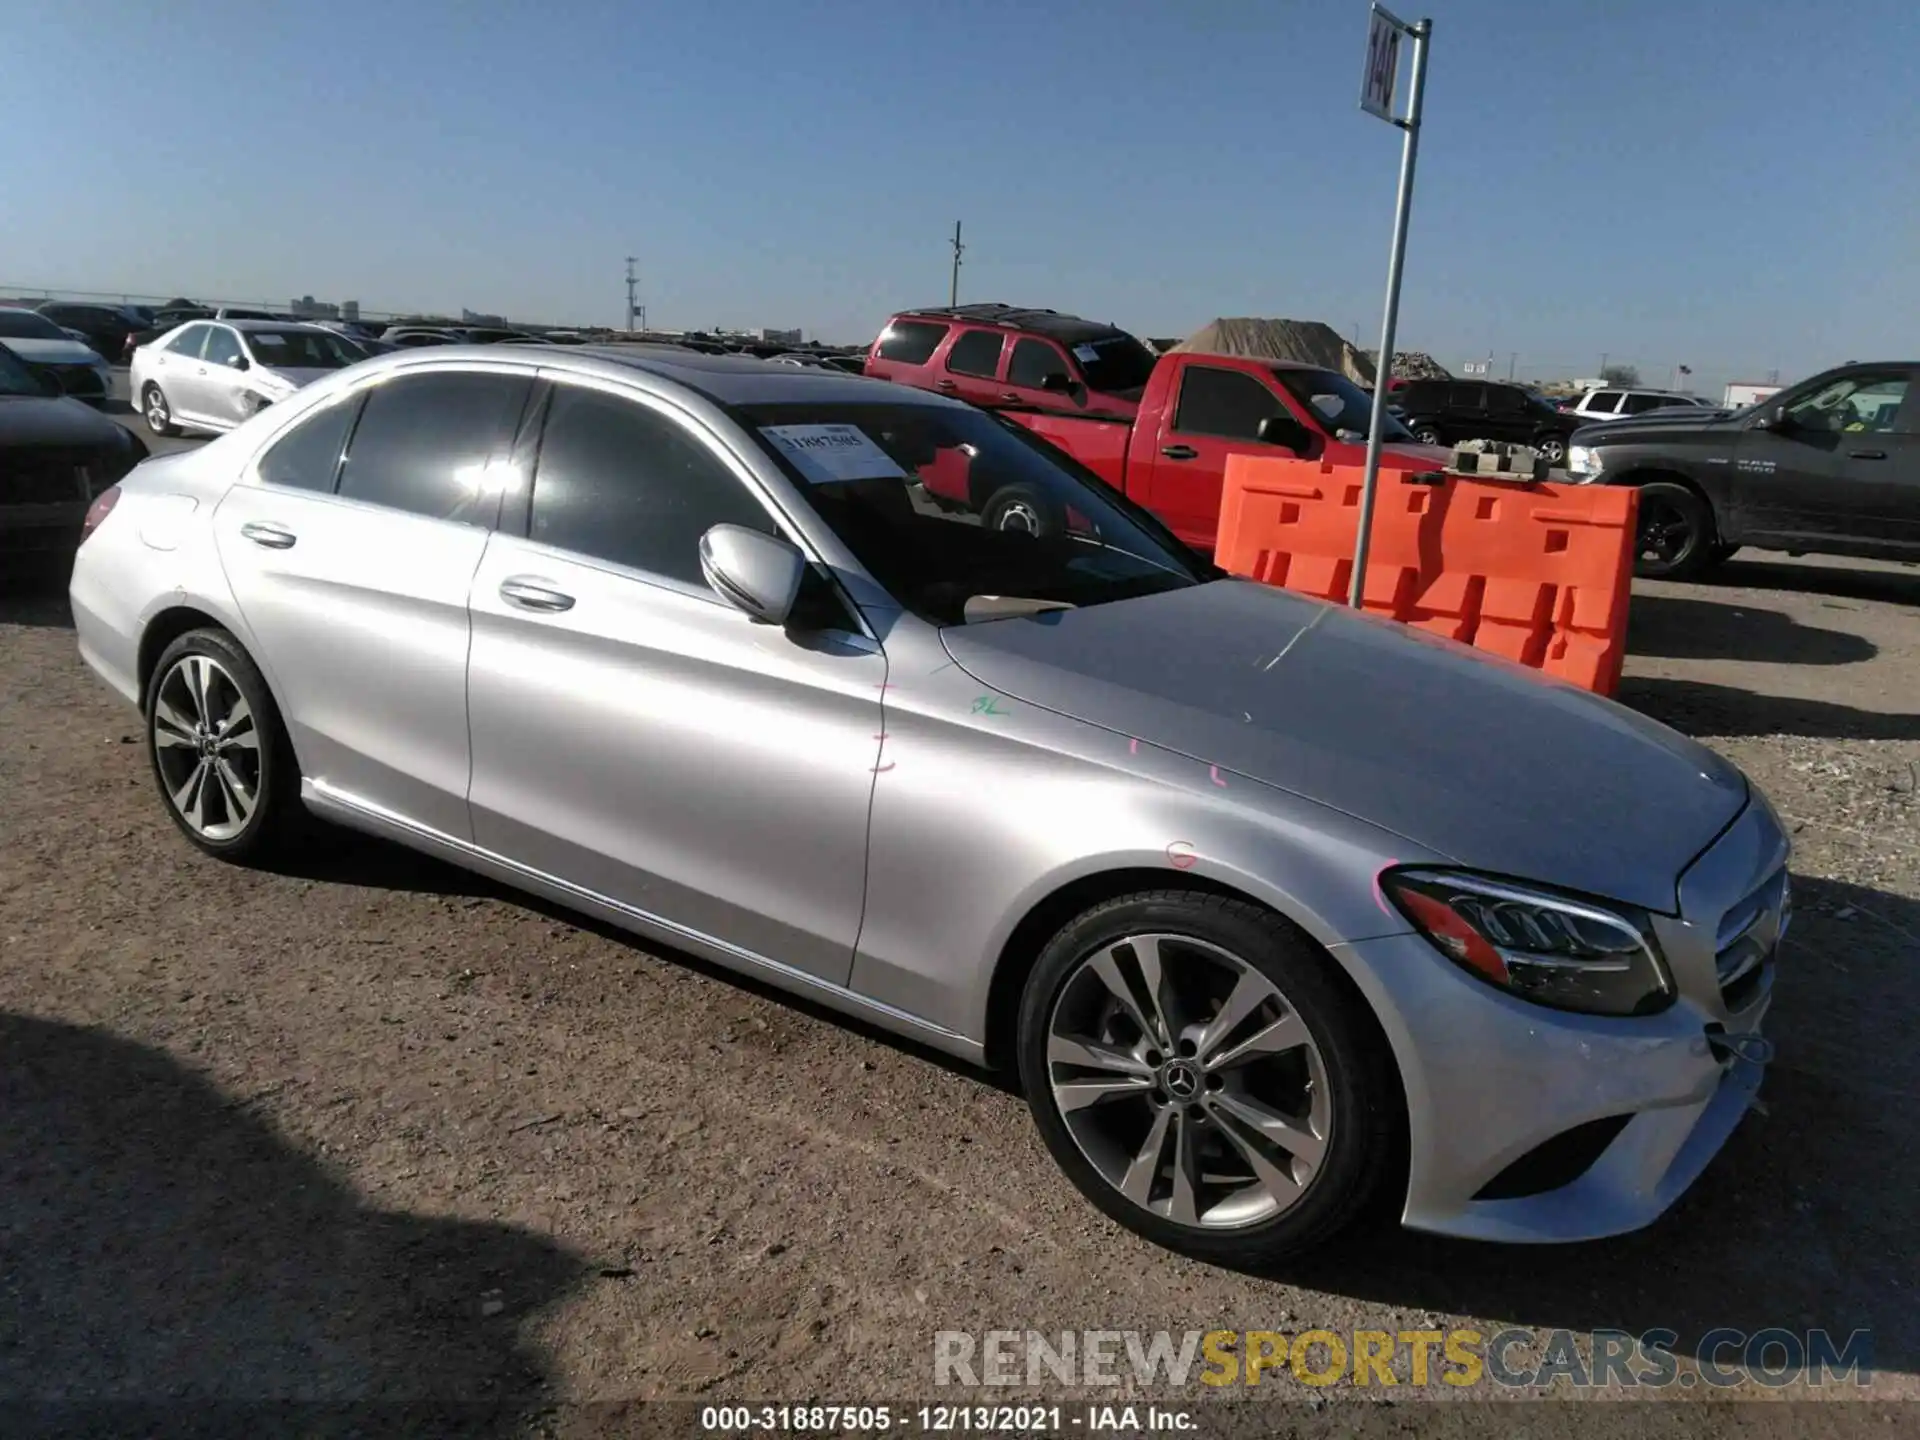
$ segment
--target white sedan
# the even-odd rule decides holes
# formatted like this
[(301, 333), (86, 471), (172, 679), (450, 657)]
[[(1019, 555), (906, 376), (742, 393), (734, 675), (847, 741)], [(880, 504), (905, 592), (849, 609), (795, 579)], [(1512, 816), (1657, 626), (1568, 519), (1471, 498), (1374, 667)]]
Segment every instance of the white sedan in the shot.
[(276, 321), (192, 321), (135, 350), (130, 365), (129, 394), (155, 435), (172, 436), (184, 430), (221, 434), (315, 380), (367, 358), (363, 350), (321, 326)]

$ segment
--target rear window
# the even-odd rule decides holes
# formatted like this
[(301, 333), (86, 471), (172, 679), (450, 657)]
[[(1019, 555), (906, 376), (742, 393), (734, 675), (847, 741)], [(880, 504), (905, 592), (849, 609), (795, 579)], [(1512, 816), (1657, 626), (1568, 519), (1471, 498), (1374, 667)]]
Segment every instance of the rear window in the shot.
[(1602, 392), (1593, 393), (1581, 408), (1589, 412), (1602, 413), (1615, 413), (1622, 397), (1620, 392)]
[(1144, 389), (1158, 360), (1157, 354), (1129, 334), (1116, 334), (1109, 337), (1076, 344), (1070, 347), (1089, 388), (1102, 393), (1122, 395)]
[(878, 352), (881, 359), (904, 364), (919, 365), (926, 363), (947, 333), (948, 327), (937, 323), (914, 321), (896, 321), (889, 325), (879, 338)]

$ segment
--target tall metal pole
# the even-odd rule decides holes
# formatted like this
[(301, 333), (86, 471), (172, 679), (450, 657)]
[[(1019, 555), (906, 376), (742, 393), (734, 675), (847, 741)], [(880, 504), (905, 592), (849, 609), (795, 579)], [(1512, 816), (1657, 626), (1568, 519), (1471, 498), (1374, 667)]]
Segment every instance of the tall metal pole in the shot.
[(636, 308), (635, 294), (637, 281), (635, 270), (637, 258), (629, 256), (626, 260), (627, 313), (626, 328), (630, 335), (633, 331)]
[(1412, 24), (1413, 60), (1407, 117), (1394, 122), (1403, 129), (1404, 140), (1380, 349), (1377, 363), (1349, 602), (1353, 608), (1362, 608), (1368, 556), (1393, 359), (1402, 274), (1417, 153), (1431, 19), (1423, 19)]
[(960, 221), (956, 221), (952, 243), (953, 255), (950, 285), (950, 307), (957, 307), (958, 278), (962, 262), (961, 256), (964, 248), (961, 241), (962, 225)]

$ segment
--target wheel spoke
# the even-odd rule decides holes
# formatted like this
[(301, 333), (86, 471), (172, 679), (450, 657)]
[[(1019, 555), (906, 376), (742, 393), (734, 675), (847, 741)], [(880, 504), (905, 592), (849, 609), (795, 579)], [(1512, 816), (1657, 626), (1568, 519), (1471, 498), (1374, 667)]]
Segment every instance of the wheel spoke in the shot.
[(172, 801), (183, 817), (196, 829), (203, 829), (203, 817), (206, 783), (209, 767), (203, 758), (197, 762), (184, 781), (172, 794)]
[(1262, 1028), (1232, 1048), (1213, 1056), (1208, 1063), (1211, 1069), (1227, 1068), (1254, 1059), (1278, 1054), (1313, 1043), (1303, 1020), (1296, 1014), (1290, 1012)]
[(1170, 1216), (1176, 1223), (1195, 1225), (1199, 1223), (1198, 1203), (1199, 1167), (1195, 1144), (1196, 1122), (1190, 1114), (1180, 1113), (1173, 1120), (1175, 1148)]
[[(1253, 1130), (1269, 1143), (1301, 1160), (1312, 1169), (1317, 1169), (1324, 1155), (1325, 1145), (1323, 1140), (1291, 1120), (1248, 1096), (1223, 1090), (1213, 1096), (1212, 1103), (1219, 1110)], [(1231, 1132), (1231, 1125), (1221, 1127)]]
[(203, 656), (189, 656), (185, 663), (185, 681), (189, 699), (194, 708), (196, 718), (200, 723), (210, 725), (212, 721), (209, 696), (209, 672), (211, 668), (209, 663)]
[(214, 761), (215, 772), (219, 779), (223, 795), (227, 802), (229, 818), (237, 823), (244, 824), (251, 815), (255, 805), (255, 795), (225, 758), (219, 758)]
[(1053, 1089), (1057, 1104), (1063, 1114), (1072, 1113), (1090, 1106), (1126, 1097), (1142, 1097), (1151, 1092), (1151, 1080), (1144, 1078), (1117, 1078), (1113, 1079), (1083, 1079), (1055, 1083)]
[(1169, 1049), (1180, 1034), (1185, 1022), (1184, 1008), (1174, 987), (1170, 970), (1164, 962), (1159, 936), (1136, 937), (1128, 943), (1133, 952), (1145, 986), (1146, 998), (1159, 1025), (1159, 1037)]
[(1273, 987), (1255, 972), (1248, 970), (1241, 973), (1219, 1011), (1207, 1025), (1197, 1041), (1196, 1052), (1203, 1065), (1212, 1065), (1211, 1053), (1274, 994)]
[(1118, 1187), (1127, 1197), (1143, 1207), (1148, 1207), (1154, 1182), (1159, 1170), (1173, 1114), (1169, 1107), (1157, 1111), (1147, 1137), (1135, 1155)]
[(258, 752), (259, 748), (259, 736), (250, 718), (246, 721), (246, 728), (237, 732), (230, 731), (220, 736), (217, 742), (217, 749), (223, 752), (229, 749), (241, 749)]
[(1092, 1070), (1106, 1071), (1132, 1077), (1149, 1078), (1153, 1069), (1129, 1053), (1101, 1043), (1058, 1034), (1049, 1036), (1048, 1057), (1051, 1062)]
[(156, 746), (180, 746), (192, 748), (197, 744), (193, 732), (195, 726), (162, 697), (156, 697), (154, 715), (154, 742)]
[(224, 737), (244, 728), (251, 729), (253, 725), (253, 717), (245, 699), (236, 688), (233, 702), (219, 726), (219, 734)]
[(1101, 982), (1126, 1016), (1153, 1044), (1165, 1046), (1168, 1038), (1147, 1018), (1150, 1012), (1143, 1005), (1134, 985), (1125, 974), (1117, 953), (1121, 947), (1116, 946), (1100, 953), (1089, 961), (1088, 967)]

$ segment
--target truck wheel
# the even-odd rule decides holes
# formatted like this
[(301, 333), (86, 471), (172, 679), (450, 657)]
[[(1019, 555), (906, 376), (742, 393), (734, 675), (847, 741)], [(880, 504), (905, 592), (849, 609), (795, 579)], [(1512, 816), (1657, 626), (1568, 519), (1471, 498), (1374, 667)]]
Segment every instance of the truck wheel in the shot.
[(1534, 447), (1552, 466), (1559, 466), (1566, 460), (1567, 446), (1564, 437), (1553, 435), (1541, 438)]
[(1429, 424), (1423, 424), (1414, 427), (1413, 432), (1416, 440), (1425, 445), (1438, 446), (1443, 443), (1440, 433), (1435, 427)]
[(1689, 579), (1704, 573), (1723, 558), (1716, 537), (1711, 508), (1699, 494), (1684, 485), (1668, 482), (1654, 482), (1640, 486), (1635, 573), (1646, 578)]
[(1059, 535), (1064, 528), (1058, 505), (1035, 486), (1013, 483), (998, 490), (990, 498), (982, 514), (982, 527), (992, 530), (1028, 534), (1038, 538), (1049, 538)]

